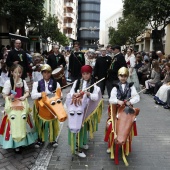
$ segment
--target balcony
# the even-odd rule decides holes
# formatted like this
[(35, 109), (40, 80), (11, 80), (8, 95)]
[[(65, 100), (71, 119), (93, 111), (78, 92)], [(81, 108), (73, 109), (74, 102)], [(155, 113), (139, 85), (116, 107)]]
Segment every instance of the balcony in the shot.
[(75, 19), (75, 17), (74, 13), (70, 13), (66, 12), (65, 14), (64, 12), (64, 17), (72, 18)]
[(70, 2), (66, 2), (64, 5), (64, 7), (72, 8), (73, 9), (74, 8), (74, 4)]
[(66, 34), (65, 33), (66, 37), (73, 39), (75, 39), (75, 35), (71, 34)]
[(75, 26), (75, 23), (64, 23), (64, 27), (69, 28), (73, 28), (74, 30)]

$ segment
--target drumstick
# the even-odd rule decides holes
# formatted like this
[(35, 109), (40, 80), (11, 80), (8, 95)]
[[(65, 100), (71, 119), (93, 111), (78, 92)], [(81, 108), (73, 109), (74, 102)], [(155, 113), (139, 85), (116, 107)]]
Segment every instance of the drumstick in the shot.
[(66, 85), (61, 87), (61, 89), (62, 89), (69, 86), (73, 84), (75, 82), (71, 82), (73, 83), (70, 83)]
[(97, 84), (105, 79), (105, 77), (96, 82), (92, 85), (82, 91), (86, 91), (92, 87), (96, 84)]
[[(71, 83), (70, 83), (66, 85), (61, 87), (61, 89), (62, 89), (69, 86), (73, 84), (75, 82)], [(51, 93), (55, 93), (57, 91), (55, 90)]]
[(145, 90), (147, 89), (145, 87), (144, 89), (140, 91), (135, 95), (131, 97), (126, 101), (128, 101), (139, 94)]

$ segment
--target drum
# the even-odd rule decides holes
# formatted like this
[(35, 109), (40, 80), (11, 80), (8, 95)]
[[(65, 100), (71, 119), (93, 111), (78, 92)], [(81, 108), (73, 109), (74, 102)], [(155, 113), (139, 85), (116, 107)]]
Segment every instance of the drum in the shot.
[(64, 73), (64, 69), (60, 67), (56, 68), (55, 70), (53, 70), (52, 74), (55, 79), (61, 79), (63, 77)]
[(54, 70), (53, 70), (52, 74), (55, 80), (56, 78), (57, 81), (57, 83), (58, 81), (61, 87), (67, 85), (67, 83), (64, 72), (64, 68), (59, 67), (57, 68)]

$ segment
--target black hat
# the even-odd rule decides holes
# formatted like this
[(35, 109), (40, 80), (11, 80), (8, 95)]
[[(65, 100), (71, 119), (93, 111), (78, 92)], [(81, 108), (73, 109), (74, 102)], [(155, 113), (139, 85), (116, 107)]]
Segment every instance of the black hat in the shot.
[(112, 47), (112, 50), (119, 49), (119, 51), (121, 51), (121, 47), (118, 45), (116, 45)]

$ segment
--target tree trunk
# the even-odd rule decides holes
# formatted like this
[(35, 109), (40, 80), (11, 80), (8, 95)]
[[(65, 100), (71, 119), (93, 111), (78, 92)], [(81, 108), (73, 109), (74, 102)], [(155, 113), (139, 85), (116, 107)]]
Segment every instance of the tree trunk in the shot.
[(156, 51), (160, 51), (164, 52), (163, 42), (162, 39), (164, 35), (165, 31), (166, 30), (153, 30), (152, 32), (153, 46), (153, 50)]

